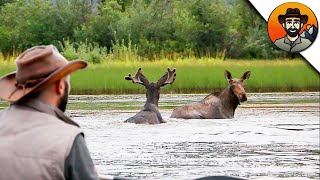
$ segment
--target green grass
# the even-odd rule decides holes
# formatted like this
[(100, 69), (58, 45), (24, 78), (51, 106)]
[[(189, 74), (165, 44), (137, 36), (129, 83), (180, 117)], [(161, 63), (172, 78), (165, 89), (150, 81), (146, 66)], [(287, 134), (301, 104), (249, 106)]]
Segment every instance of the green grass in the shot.
[[(224, 76), (224, 70), (229, 70), (233, 77), (241, 77), (245, 71), (250, 70), (252, 75), (246, 83), (246, 92), (273, 92), (302, 91), (319, 91), (320, 80), (319, 73), (315, 70), (304, 60), (230, 60), (204, 59), (189, 59), (185, 60), (178, 60), (174, 61), (164, 60), (159, 61), (109, 62), (104, 62), (100, 64), (92, 64), (86, 69), (72, 74), (71, 82), (72, 84), (72, 94), (116, 94), (139, 93), (145, 93), (145, 88), (142, 86), (123, 79), (129, 73), (134, 74), (138, 67), (142, 67), (142, 73), (151, 81), (157, 81), (166, 71), (166, 67), (177, 68), (177, 76), (176, 80), (172, 85), (168, 85), (162, 88), (162, 93), (207, 93), (220, 90), (226, 87), (228, 83)], [(0, 65), (0, 76), (15, 70), (15, 66), (11, 64), (2, 62)]]

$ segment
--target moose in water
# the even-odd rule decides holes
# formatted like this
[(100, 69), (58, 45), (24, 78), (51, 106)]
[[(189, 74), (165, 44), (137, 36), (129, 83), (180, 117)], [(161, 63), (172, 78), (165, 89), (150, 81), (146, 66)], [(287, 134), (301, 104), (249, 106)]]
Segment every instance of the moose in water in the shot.
[(244, 89), (243, 82), (249, 78), (251, 73), (250, 71), (246, 71), (240, 79), (233, 78), (230, 72), (226, 70), (225, 75), (229, 83), (228, 87), (221, 92), (212, 93), (207, 96), (202, 100), (198, 102), (188, 105), (181, 106), (176, 108), (172, 113), (171, 118), (195, 119), (226, 119), (233, 118), (235, 110), (240, 103), (241, 102), (245, 102), (247, 99), (246, 93)]
[(160, 95), (160, 88), (168, 84), (172, 84), (175, 80), (176, 76), (176, 69), (171, 70), (168, 68), (166, 73), (156, 82), (149, 82), (145, 76), (141, 73), (141, 68), (139, 68), (134, 76), (129, 75), (125, 77), (126, 80), (130, 80), (134, 83), (140, 84), (144, 86), (147, 89), (146, 96), (147, 99), (143, 109), (134, 116), (126, 120), (125, 122), (127, 122), (139, 124), (156, 124), (165, 123), (159, 111), (158, 106), (158, 102)]

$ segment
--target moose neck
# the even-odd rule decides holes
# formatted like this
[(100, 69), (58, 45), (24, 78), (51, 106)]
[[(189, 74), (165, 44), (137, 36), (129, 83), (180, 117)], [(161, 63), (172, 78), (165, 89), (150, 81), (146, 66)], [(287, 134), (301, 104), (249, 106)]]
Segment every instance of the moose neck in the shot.
[(156, 105), (158, 108), (158, 100), (155, 100), (155, 98), (152, 98), (147, 96), (146, 105), (148, 103)]
[(147, 97), (146, 104), (148, 103), (156, 105), (158, 108), (158, 104), (159, 96), (160, 95), (157, 90), (157, 89), (152, 88), (148, 88), (146, 94), (146, 99)]
[(239, 99), (235, 96), (231, 88), (231, 86), (229, 86), (219, 95), (221, 96), (219, 96), (224, 107), (230, 111), (231, 113), (232, 111), (232, 117), (234, 114), (234, 112), (237, 107), (239, 103)]

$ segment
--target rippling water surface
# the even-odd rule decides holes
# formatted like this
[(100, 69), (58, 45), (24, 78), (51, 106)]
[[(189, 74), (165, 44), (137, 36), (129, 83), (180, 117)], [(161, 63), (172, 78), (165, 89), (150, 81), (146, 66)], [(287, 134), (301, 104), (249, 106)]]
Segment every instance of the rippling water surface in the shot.
[(95, 96), (71, 96), (68, 114), (72, 116), (82, 127), (86, 135), (86, 140), (99, 173), (138, 179), (192, 179), (212, 175), (224, 175), (255, 179), (273, 179), (277, 178), (302, 179), (319, 179), (319, 157), (320, 153), (319, 146), (319, 92), (314, 93), (278, 93), (248, 94), (248, 101), (240, 105), (236, 111), (234, 119), (185, 120), (169, 118), (173, 108), (177, 106), (201, 100), (206, 95), (162, 95), (159, 102), (160, 110), (167, 123), (158, 125), (139, 125), (122, 122), (138, 112), (145, 102), (145, 95), (117, 95)]
[(145, 102), (145, 95), (71, 96), (67, 114), (80, 124), (86, 135), (86, 141), (94, 161), (100, 174), (105, 174), (138, 179), (175, 179), (180, 180), (197, 178), (212, 175), (224, 175), (255, 179), (319, 179), (319, 120), (320, 116), (319, 107), (319, 92), (313, 93), (270, 93), (248, 94), (248, 101), (242, 104), (237, 108), (234, 119), (185, 120), (169, 118), (174, 107), (201, 100), (207, 95), (162, 95), (159, 102), (160, 111), (167, 123), (158, 125), (141, 125), (122, 123), (139, 111)]

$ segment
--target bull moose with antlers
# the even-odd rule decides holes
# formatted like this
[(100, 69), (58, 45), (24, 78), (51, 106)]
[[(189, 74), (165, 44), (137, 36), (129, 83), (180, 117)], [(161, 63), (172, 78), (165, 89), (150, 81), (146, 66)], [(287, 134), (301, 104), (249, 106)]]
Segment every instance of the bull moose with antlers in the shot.
[(159, 111), (158, 106), (158, 102), (160, 95), (160, 88), (168, 84), (172, 84), (174, 81), (176, 77), (176, 69), (171, 70), (168, 68), (168, 72), (167, 72), (156, 82), (149, 82), (145, 76), (141, 73), (141, 68), (139, 68), (134, 76), (129, 75), (125, 77), (126, 80), (130, 80), (134, 83), (140, 84), (144, 86), (147, 89), (146, 96), (147, 99), (143, 109), (134, 116), (126, 120), (125, 122), (127, 122), (139, 124), (156, 124), (165, 123)]
[(243, 82), (249, 78), (251, 73), (250, 71), (245, 72), (240, 79), (233, 78), (230, 72), (226, 70), (225, 75), (229, 83), (229, 85), (226, 89), (221, 92), (215, 93), (210, 94), (200, 101), (192, 104), (179, 107), (174, 110), (170, 118), (196, 119), (222, 119), (233, 118), (235, 110), (240, 103), (246, 101), (247, 99), (246, 93), (243, 86)]

